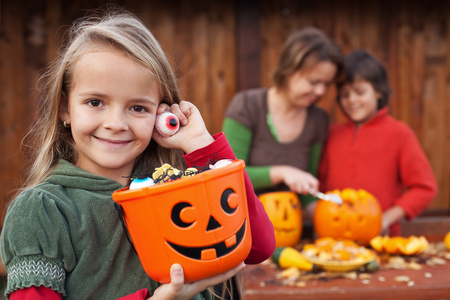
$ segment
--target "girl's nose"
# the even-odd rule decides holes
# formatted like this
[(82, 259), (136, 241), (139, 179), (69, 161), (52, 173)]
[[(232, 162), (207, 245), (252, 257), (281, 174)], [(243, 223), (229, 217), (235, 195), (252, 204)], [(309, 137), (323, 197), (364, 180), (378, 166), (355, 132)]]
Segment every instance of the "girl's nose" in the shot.
[(104, 128), (110, 129), (111, 130), (118, 131), (127, 130), (128, 128), (128, 124), (126, 116), (126, 113), (118, 109), (111, 109), (105, 114), (105, 118), (103, 124)]

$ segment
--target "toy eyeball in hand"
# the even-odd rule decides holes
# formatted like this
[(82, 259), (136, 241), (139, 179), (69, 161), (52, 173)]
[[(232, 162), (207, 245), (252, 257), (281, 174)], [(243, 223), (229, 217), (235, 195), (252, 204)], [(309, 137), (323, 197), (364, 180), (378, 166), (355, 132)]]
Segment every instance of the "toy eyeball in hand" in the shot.
[(165, 137), (168, 137), (173, 135), (178, 132), (180, 125), (180, 123), (177, 117), (172, 113), (166, 111), (156, 116), (155, 125), (155, 127), (159, 134), (160, 134)]
[(129, 188), (130, 190), (142, 188), (152, 186), (155, 184), (152, 178), (148, 177), (144, 178), (137, 178), (132, 181)]

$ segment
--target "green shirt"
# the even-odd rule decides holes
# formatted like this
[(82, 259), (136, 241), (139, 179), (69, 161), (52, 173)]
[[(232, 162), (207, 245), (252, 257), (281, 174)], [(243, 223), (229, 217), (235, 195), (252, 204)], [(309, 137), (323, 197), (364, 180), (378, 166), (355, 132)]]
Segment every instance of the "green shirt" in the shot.
[[(6, 295), (16, 290), (32, 286), (45, 286), (63, 295), (63, 299), (115, 299), (135, 292), (140, 289), (147, 288), (152, 293), (160, 284), (149, 278), (143, 269), (137, 256), (127, 239), (115, 209), (111, 194), (123, 186), (116, 181), (89, 173), (67, 162), (62, 160), (46, 181), (31, 189), (24, 192), (14, 200), (7, 213), (0, 241), (1, 258), (8, 272)], [(210, 298), (206, 290), (193, 299)]]

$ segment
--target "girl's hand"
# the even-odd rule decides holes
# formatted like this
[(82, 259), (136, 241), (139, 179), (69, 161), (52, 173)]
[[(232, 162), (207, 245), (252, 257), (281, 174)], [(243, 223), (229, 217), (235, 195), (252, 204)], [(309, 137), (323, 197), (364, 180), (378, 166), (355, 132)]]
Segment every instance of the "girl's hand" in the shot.
[(281, 165), (279, 166), (272, 166), (270, 170), (270, 176), (273, 184), (278, 184), (282, 182), (288, 186), (291, 191), (301, 194), (308, 194), (310, 188), (317, 190), (319, 185), (318, 180), (314, 176), (309, 173), (297, 168), (290, 166)]
[(184, 274), (181, 265), (177, 264), (172, 265), (171, 270), (171, 283), (161, 285), (160, 287), (156, 289), (153, 296), (148, 299), (155, 300), (160, 299), (169, 300), (167, 299), (176, 300), (190, 299), (197, 294), (203, 291), (209, 287), (225, 281), (232, 277), (245, 267), (245, 263), (241, 263), (241, 264), (234, 268), (224, 273), (211, 277), (194, 282), (190, 283), (184, 283)]
[(181, 125), (180, 130), (172, 136), (168, 137), (163, 137), (154, 129), (152, 137), (159, 145), (165, 148), (179, 149), (187, 153), (189, 153), (206, 146), (213, 142), (214, 140), (207, 130), (203, 120), (199, 111), (192, 103), (185, 101), (181, 101), (180, 104), (174, 104), (170, 106), (163, 103), (158, 107), (157, 114), (167, 111), (171, 112), (177, 116)]

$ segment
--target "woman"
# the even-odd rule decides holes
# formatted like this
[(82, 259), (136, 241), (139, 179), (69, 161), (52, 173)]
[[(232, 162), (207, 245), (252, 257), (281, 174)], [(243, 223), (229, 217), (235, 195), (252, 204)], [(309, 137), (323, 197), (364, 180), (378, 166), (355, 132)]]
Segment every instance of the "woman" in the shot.
[(315, 197), (306, 197), (310, 189), (317, 190), (319, 184), (316, 177), (322, 146), (327, 136), (328, 116), (324, 111), (315, 105), (326, 92), (328, 88), (343, 72), (343, 57), (337, 46), (321, 31), (315, 28), (305, 28), (294, 33), (288, 38), (284, 46), (273, 76), (273, 86), (266, 88), (259, 88), (240, 92), (235, 95), (226, 113), (223, 129), (237, 157), (246, 161), (247, 170), (257, 194), (275, 191), (291, 191), (301, 194), (302, 206), (312, 215), (315, 205)]

